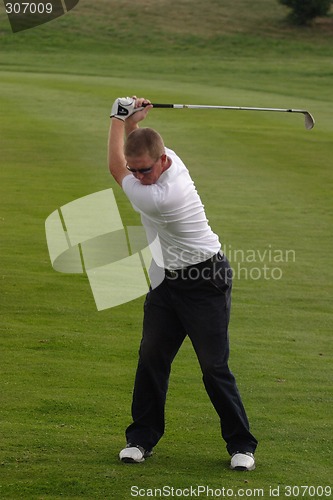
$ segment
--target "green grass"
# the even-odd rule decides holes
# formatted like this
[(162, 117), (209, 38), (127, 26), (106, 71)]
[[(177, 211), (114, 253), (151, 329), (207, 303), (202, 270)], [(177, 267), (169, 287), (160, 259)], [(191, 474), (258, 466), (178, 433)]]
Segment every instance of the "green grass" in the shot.
[[(1, 390), (0, 499), (131, 498), (131, 486), (158, 488), (167, 485), (177, 488), (201, 485), (217, 488), (263, 489), (269, 499), (269, 488), (280, 486), (280, 498), (284, 498), (284, 485), (327, 485), (331, 484), (332, 324), (332, 200), (332, 75), (330, 18), (305, 29), (293, 29), (284, 22), (285, 10), (274, 0), (257, 0), (245, 11), (248, 2), (149, 1), (125, 2), (83, 0), (71, 13), (52, 23), (13, 35), (4, 15), (0, 20), (1, 231), (1, 321), (0, 352)], [(235, 280), (231, 329), (231, 366), (236, 376), (255, 433), (259, 439), (256, 471), (245, 476), (228, 470), (228, 457), (220, 437), (217, 417), (203, 388), (199, 368), (190, 343), (186, 341), (174, 362), (167, 405), (167, 430), (152, 459), (137, 467), (122, 466), (116, 456), (124, 441), (124, 429), (128, 423), (142, 316), (142, 298), (104, 312), (97, 312), (86, 276), (58, 274), (50, 266), (43, 222), (57, 208), (80, 197), (113, 186), (125, 226), (140, 223), (123, 194), (108, 175), (106, 164), (107, 117), (114, 97), (135, 92), (156, 101), (305, 108), (313, 113), (317, 122), (311, 133), (305, 130), (302, 115), (269, 113), (154, 110), (146, 123), (158, 129), (189, 166), (203, 200), (211, 224), (229, 251), (294, 250), (296, 261), (264, 264), (282, 269), (282, 280), (244, 279), (245, 272), (264, 263), (240, 263), (243, 275)]]

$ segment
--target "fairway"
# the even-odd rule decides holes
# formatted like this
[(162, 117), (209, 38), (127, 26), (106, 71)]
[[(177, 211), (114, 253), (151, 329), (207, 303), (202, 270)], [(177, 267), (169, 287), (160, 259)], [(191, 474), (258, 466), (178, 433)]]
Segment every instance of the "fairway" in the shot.
[[(274, 0), (255, 0), (247, 16), (244, 1), (208, 2), (205, 10), (200, 2), (115, 2), (82, 0), (69, 14), (42, 26), (13, 35), (1, 4), (0, 34), (1, 240), (1, 311), (0, 362), (1, 384), (0, 499), (128, 499), (156, 497), (186, 496), (191, 487), (204, 486), (200, 498), (246, 497), (307, 499), (332, 498), (332, 257), (332, 73), (332, 16), (306, 29), (293, 28), (284, 23), (285, 9)], [(150, 459), (136, 467), (121, 465), (117, 454), (124, 444), (124, 430), (130, 421), (130, 409), (141, 329), (143, 297), (111, 309), (97, 312), (87, 275), (58, 273), (52, 269), (45, 237), (45, 220), (55, 210), (81, 197), (112, 187), (124, 226), (138, 226), (141, 221), (107, 170), (107, 138), (111, 105), (116, 97), (136, 94), (158, 102), (307, 109), (317, 121), (312, 131), (305, 130), (303, 114), (222, 110), (152, 109), (145, 124), (157, 129), (188, 166), (203, 201), (211, 227), (218, 234), (235, 273), (230, 331), (230, 366), (236, 377), (258, 445), (256, 471), (244, 475), (229, 470), (229, 457), (220, 436), (218, 419), (203, 387), (200, 369), (190, 341), (186, 340), (173, 364), (166, 409), (166, 433)]]

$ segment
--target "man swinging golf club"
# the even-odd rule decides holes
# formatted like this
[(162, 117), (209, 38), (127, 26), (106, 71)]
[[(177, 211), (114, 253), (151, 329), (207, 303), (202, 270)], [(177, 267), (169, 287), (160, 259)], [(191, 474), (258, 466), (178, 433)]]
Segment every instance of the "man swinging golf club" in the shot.
[[(149, 100), (133, 96), (132, 98), (118, 98), (112, 105), (109, 139), (109, 171), (122, 188), (136, 211), (140, 213), (149, 244), (158, 239), (160, 252), (153, 253), (153, 264), (150, 271), (152, 285), (146, 298), (144, 308), (143, 330), (132, 402), (132, 422), (126, 430), (127, 445), (119, 454), (120, 460), (127, 463), (137, 463), (152, 455), (153, 449), (164, 433), (164, 411), (171, 364), (187, 334), (191, 340), (202, 371), (205, 388), (220, 419), (222, 435), (231, 458), (231, 469), (249, 471), (255, 468), (254, 453), (258, 442), (250, 432), (248, 419), (233, 375), (228, 368), (229, 349), (228, 332), (231, 298), (232, 276), (228, 261), (222, 253), (218, 237), (209, 226), (202, 203), (187, 169), (175, 152), (165, 147), (161, 136), (152, 128), (139, 128), (139, 122), (145, 119), (152, 107)], [(155, 280), (156, 271), (163, 275), (161, 279)]]

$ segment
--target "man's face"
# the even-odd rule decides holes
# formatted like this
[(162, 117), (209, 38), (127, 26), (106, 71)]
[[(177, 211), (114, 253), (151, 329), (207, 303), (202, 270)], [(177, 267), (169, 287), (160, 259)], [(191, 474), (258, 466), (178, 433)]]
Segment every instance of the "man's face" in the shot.
[(151, 158), (149, 154), (147, 153), (138, 157), (126, 157), (126, 165), (128, 170), (132, 172), (135, 177), (139, 180), (141, 184), (146, 185), (150, 185), (156, 183), (160, 176), (164, 171), (167, 158), (165, 154), (161, 155), (158, 159)]

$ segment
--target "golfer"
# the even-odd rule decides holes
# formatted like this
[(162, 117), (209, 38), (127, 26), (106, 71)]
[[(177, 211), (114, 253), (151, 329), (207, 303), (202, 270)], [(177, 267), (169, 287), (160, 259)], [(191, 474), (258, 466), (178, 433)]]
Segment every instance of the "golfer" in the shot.
[(153, 264), (150, 270), (151, 286), (144, 304), (143, 330), (132, 402), (132, 422), (126, 429), (127, 446), (120, 451), (119, 459), (127, 463), (137, 463), (152, 455), (153, 449), (164, 433), (165, 423), (164, 413), (171, 363), (188, 334), (201, 367), (205, 389), (220, 419), (222, 436), (231, 459), (230, 469), (249, 471), (255, 468), (254, 453), (258, 442), (250, 432), (248, 419), (233, 375), (228, 366), (229, 351), (228, 328), (231, 300), (232, 275), (229, 263), (221, 251), (219, 239), (209, 226), (202, 203), (187, 168), (175, 152), (165, 147), (161, 136), (151, 128), (139, 128), (139, 122), (144, 120), (152, 107), (150, 100), (134, 97), (117, 99), (112, 105), (109, 139), (109, 171), (122, 188), (136, 211), (140, 213), (153, 256)]

